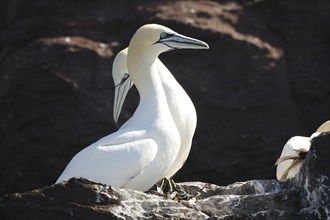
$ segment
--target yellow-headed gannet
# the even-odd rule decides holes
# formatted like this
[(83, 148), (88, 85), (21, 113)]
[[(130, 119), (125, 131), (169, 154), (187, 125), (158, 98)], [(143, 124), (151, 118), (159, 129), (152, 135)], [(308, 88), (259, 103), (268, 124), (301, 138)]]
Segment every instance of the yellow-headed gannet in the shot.
[(309, 137), (299, 136), (295, 136), (289, 139), (283, 148), (282, 152), (280, 156), (277, 160), (275, 164), (277, 167), (276, 172), (276, 176), (279, 181), (286, 181), (294, 177), (298, 173), (303, 162), (306, 154), (309, 151), (311, 143), (311, 139), (315, 137), (324, 132), (330, 132), (330, 121), (327, 121), (318, 128), (316, 132)]
[[(190, 98), (171, 73), (161, 61), (157, 58), (156, 62), (158, 66), (159, 75), (164, 89), (169, 109), (180, 134), (181, 140), (181, 144), (179, 152), (175, 161), (165, 176), (165, 177), (169, 179), (182, 167), (188, 156), (191, 148), (192, 139), (196, 128), (197, 120), (196, 110)], [(119, 116), (126, 96), (133, 83), (129, 76), (126, 63), (120, 63), (114, 62), (112, 75), (114, 80), (115, 88), (113, 115), (115, 122), (117, 122)], [(123, 61), (123, 56), (127, 56), (128, 48), (124, 48), (117, 56), (120, 55)]]
[(148, 24), (139, 28), (133, 36), (129, 45), (129, 49), (127, 59), (127, 64), (131, 79), (133, 80), (140, 95), (140, 103), (132, 117), (116, 132), (101, 139), (78, 153), (70, 162), (57, 181), (57, 183), (75, 177), (84, 177), (93, 181), (108, 184), (116, 187), (127, 188), (144, 191), (148, 189), (161, 179), (165, 177), (165, 175), (173, 164), (178, 153), (181, 144), (180, 135), (169, 111), (163, 87), (158, 73), (156, 61), (160, 53), (171, 50), (184, 48), (197, 49), (204, 49), (209, 48), (207, 44), (201, 41), (181, 35), (164, 26), (153, 24)]

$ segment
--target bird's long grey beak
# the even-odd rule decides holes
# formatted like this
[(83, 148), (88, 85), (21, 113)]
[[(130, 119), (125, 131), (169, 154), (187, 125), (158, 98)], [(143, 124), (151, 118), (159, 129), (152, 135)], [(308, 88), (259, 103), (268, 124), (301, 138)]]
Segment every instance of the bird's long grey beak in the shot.
[(208, 44), (200, 40), (192, 38), (176, 33), (175, 34), (167, 35), (169, 36), (164, 38), (157, 41), (164, 44), (172, 49), (209, 49), (209, 48)]
[(114, 104), (113, 111), (113, 117), (115, 122), (117, 123), (123, 104), (128, 92), (132, 86), (133, 84), (133, 83), (128, 73), (125, 73), (120, 83), (116, 85), (115, 86)]

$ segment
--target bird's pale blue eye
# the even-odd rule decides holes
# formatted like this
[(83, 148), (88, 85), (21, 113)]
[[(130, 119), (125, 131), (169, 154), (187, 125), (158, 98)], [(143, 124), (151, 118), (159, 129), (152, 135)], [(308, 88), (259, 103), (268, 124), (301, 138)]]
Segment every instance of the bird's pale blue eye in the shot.
[(129, 77), (129, 74), (127, 73), (126, 72), (123, 76), (121, 82), (122, 80), (122, 83), (126, 81)]
[(163, 39), (169, 36), (168, 35), (166, 32), (162, 32), (160, 35), (160, 38)]
[(168, 38), (172, 36), (175, 36), (173, 35), (175, 34), (171, 33), (162, 32), (160, 35), (160, 39), (163, 39)]
[(129, 74), (127, 73), (125, 73), (123, 77), (123, 79), (127, 80), (125, 79), (129, 78)]

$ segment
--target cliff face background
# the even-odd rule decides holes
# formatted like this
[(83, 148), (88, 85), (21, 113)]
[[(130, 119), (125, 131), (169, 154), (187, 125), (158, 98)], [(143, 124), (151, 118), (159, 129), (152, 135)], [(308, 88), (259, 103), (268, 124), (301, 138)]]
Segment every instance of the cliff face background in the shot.
[[(7, 0), (0, 3), (0, 162), (0, 194), (25, 191), (54, 183), (72, 157), (85, 147), (117, 129), (112, 117), (114, 87), (111, 74), (112, 62), (117, 52), (126, 47), (136, 29), (146, 23), (160, 23), (178, 32), (208, 42), (210, 50), (180, 50), (162, 54), (160, 58), (191, 97), (198, 113), (198, 123), (190, 155), (185, 165), (174, 178), (177, 182), (195, 180), (223, 185), (250, 179), (275, 179), (274, 163), (286, 141), (292, 136), (299, 135), (309, 136), (322, 123), (330, 118), (330, 41), (329, 18), (330, 6), (328, 1), (277, 1), (273, 0), (253, 1), (137, 1), (133, 3), (127, 1), (31, 1)], [(130, 117), (138, 103), (138, 93), (133, 89), (125, 103), (119, 125)]]

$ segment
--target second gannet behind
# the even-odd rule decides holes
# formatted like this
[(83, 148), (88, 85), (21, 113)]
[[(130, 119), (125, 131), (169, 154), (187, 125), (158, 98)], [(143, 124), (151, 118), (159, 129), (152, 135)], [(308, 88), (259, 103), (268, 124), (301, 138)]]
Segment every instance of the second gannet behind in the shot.
[(128, 92), (134, 83), (132, 81), (128, 73), (127, 62), (127, 58), (128, 48), (125, 48), (118, 53), (114, 59), (112, 69), (112, 75), (114, 83), (115, 89), (114, 97), (113, 114), (113, 118), (116, 123), (117, 123), (124, 101)]
[(67, 166), (59, 178), (56, 183), (75, 177), (84, 177), (96, 182), (108, 184), (116, 187), (127, 188), (144, 191), (148, 189), (165, 176), (170, 167), (173, 163), (178, 153), (180, 144), (180, 136), (168, 108), (164, 91), (158, 75), (155, 61), (160, 53), (170, 50), (182, 48), (201, 49), (208, 47), (204, 42), (180, 35), (166, 27), (154, 24), (150, 24), (143, 26), (136, 31), (130, 42), (127, 63), (131, 78), (135, 83), (140, 95), (140, 103), (132, 117), (116, 132), (103, 138), (76, 154)]

